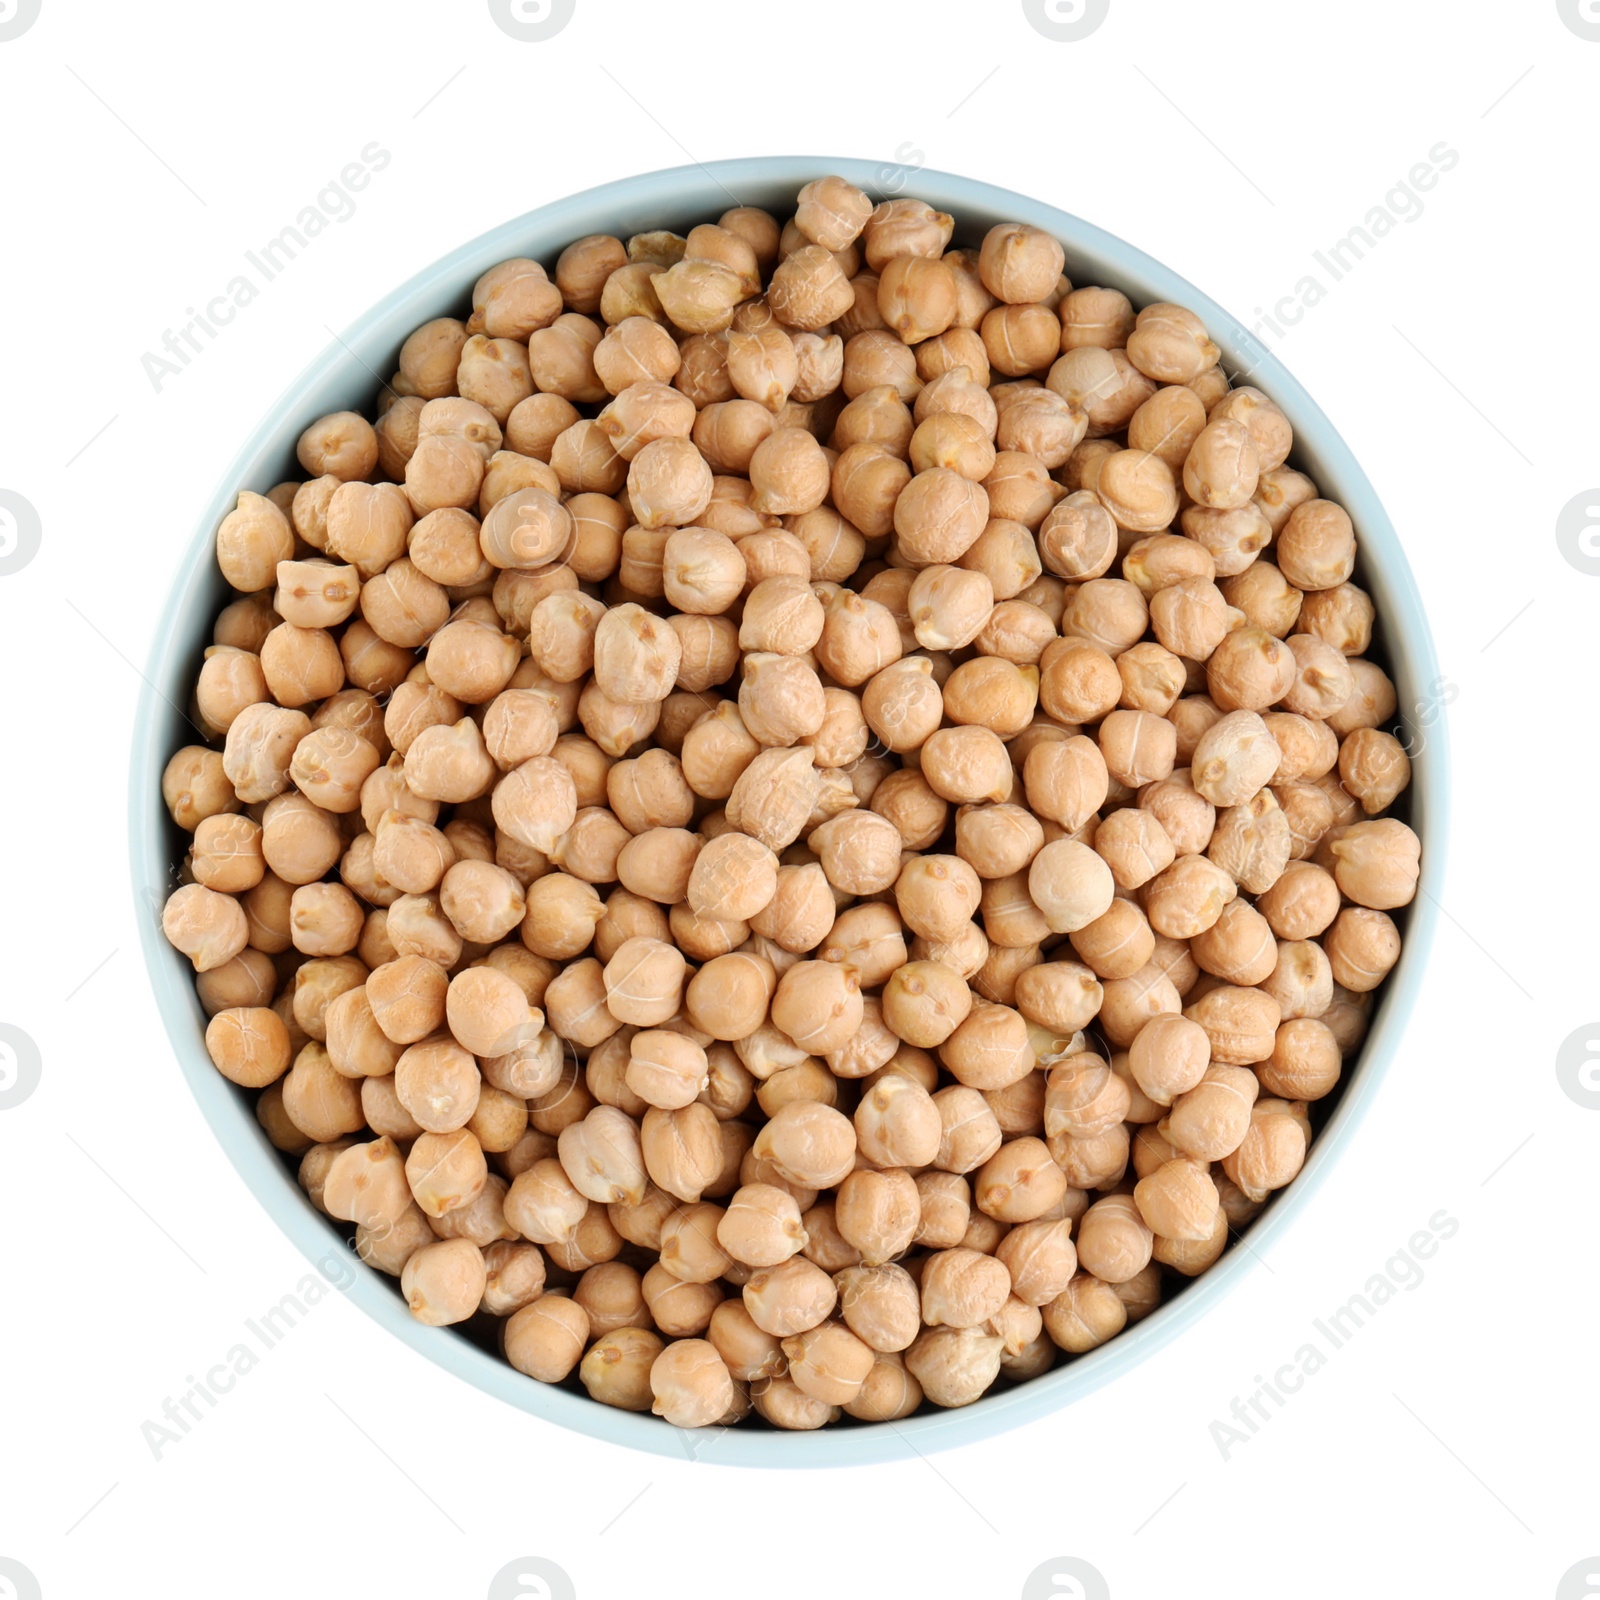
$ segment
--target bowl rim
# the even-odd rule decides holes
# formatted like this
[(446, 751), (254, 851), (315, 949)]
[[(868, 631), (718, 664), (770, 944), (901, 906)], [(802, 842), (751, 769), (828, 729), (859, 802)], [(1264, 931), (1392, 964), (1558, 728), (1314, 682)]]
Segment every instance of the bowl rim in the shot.
[[(1311, 461), (1320, 490), (1346, 507), (1360, 532), (1362, 581), (1377, 602), (1390, 669), (1403, 703), (1429, 713), (1426, 748), (1415, 753), (1409, 805), (1425, 849), (1400, 961), (1382, 989), (1365, 1043), (1301, 1172), (1208, 1272), (1107, 1344), (1026, 1383), (993, 1391), (974, 1406), (885, 1423), (794, 1433), (682, 1429), (532, 1380), (453, 1331), (416, 1323), (382, 1273), (357, 1270), (344, 1290), (374, 1321), (441, 1368), (525, 1413), (592, 1437), (664, 1457), (729, 1465), (789, 1468), (861, 1465), (922, 1456), (993, 1436), (1052, 1413), (1118, 1378), (1177, 1337), (1232, 1292), (1313, 1198), (1371, 1107), (1417, 1000), (1437, 929), (1448, 836), (1449, 739), (1433, 642), (1409, 563), (1375, 489), (1331, 421), (1276, 356), (1208, 295), (1135, 246), (1045, 201), (959, 174), (871, 159), (790, 155), (692, 163), (615, 180), (561, 197), (490, 229), (426, 266), (377, 302), (311, 361), (256, 423), (221, 477), (179, 562), (150, 647), (131, 740), (129, 860), (141, 946), (162, 1021), (192, 1094), (239, 1175), (292, 1243), (314, 1264), (347, 1247), (331, 1222), (313, 1208), (261, 1131), (245, 1095), (217, 1073), (203, 1046), (204, 1025), (188, 962), (160, 934), (160, 902), (173, 875), (159, 784), (196, 656), (185, 629), (216, 580), (211, 564), (215, 528), (245, 485), (264, 491), (310, 415), (308, 396), (350, 384), (355, 365), (383, 383), (365, 352), (399, 348), (391, 329), (443, 314), (487, 267), (519, 254), (549, 258), (562, 243), (590, 232), (617, 232), (628, 215), (667, 221), (715, 216), (729, 203), (769, 203), (822, 173), (837, 173), (872, 194), (913, 194), (963, 218), (1029, 222), (1055, 235), (1092, 282), (1123, 288), (1139, 305), (1165, 300), (1189, 306), (1204, 320), (1229, 372), (1243, 370), (1292, 420), (1296, 460)], [(739, 190), (762, 198), (734, 202)]]

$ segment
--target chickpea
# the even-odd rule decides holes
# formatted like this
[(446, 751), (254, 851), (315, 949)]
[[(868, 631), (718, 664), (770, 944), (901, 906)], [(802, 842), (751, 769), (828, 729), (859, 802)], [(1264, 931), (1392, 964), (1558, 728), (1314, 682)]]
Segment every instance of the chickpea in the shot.
[[(903, 557), (918, 567), (956, 561), (973, 545), (989, 520), (988, 498), (982, 486), (945, 467), (933, 467), (917, 473), (902, 489), (893, 503), (893, 526)], [(850, 516), (865, 533), (874, 531), (857, 517)]]
[(1137, 1183), (1132, 1198), (1141, 1219), (1157, 1239), (1202, 1242), (1213, 1238), (1220, 1206), (1217, 1188), (1203, 1163), (1186, 1157), (1175, 1157), (1162, 1163)]
[(1304, 1162), (1308, 1139), (1305, 1126), (1286, 1101), (1264, 1099), (1253, 1106), (1248, 1130), (1242, 1143), (1223, 1160), (1224, 1171), (1248, 1200), (1259, 1202), (1274, 1190), (1284, 1187), (1297, 1176)]
[(223, 965), (241, 953), (249, 940), (249, 926), (244, 910), (235, 898), (192, 882), (177, 889), (167, 900), (162, 916), (163, 931), (169, 942), (189, 957), (196, 973), (203, 973)]
[(1419, 874), (1420, 843), (1415, 833), (1404, 823), (1389, 817), (1349, 824), (1327, 848), (1332, 859), (1332, 871), (1340, 891), (1359, 906), (1386, 911), (1411, 903), (1416, 891)]
[(958, 935), (976, 910), (982, 897), (981, 880), (969, 864), (955, 855), (923, 855), (906, 863), (896, 879), (894, 889), (896, 904), (906, 927), (929, 940), (949, 940)]
[(1270, 781), (1282, 756), (1267, 726), (1253, 710), (1231, 710), (1203, 733), (1195, 746), (1191, 762), (1191, 780), (1197, 792), (1216, 806), (1239, 805), (1252, 798)]
[(978, 1169), (973, 1185), (973, 1200), (979, 1210), (998, 1221), (1011, 1223), (1031, 1221), (1043, 1216), (1064, 1199), (1068, 1187), (1066, 1175), (1053, 1159), (1044, 1140), (1026, 1135), (1006, 1142)]
[(210, 1019), (205, 1032), (206, 1048), (213, 1062), (225, 1078), (246, 1088), (263, 1088), (281, 1078), (290, 1066), (291, 1040), (283, 1021), (270, 1008), (255, 1006), (223, 1009)]
[(925, 1329), (903, 1356), (907, 1368), (919, 1382), (927, 1399), (943, 1407), (957, 1407), (972, 1403), (984, 1394), (999, 1375), (1003, 1340), (976, 1327), (942, 1327)]
[(1301, 590), (1328, 590), (1347, 582), (1353, 571), (1357, 544), (1349, 514), (1333, 502), (1314, 498), (1295, 506), (1278, 536), (1276, 549), (1278, 564), (1287, 579)]
[(1119, 1284), (1135, 1277), (1149, 1263), (1154, 1243), (1154, 1234), (1144, 1220), (1133, 1196), (1115, 1193), (1088, 1207), (1078, 1226), (1077, 1249), (1083, 1268), (1104, 1283)]
[(1362, 996), (1375, 989), (1396, 963), (1400, 953), (1401, 939), (1393, 921), (1385, 912), (1356, 905), (1340, 910), (1323, 937), (1323, 947), (1335, 983), (1343, 989)]
[(1361, 802), (1363, 811), (1370, 816), (1380, 813), (1393, 803), (1409, 784), (1411, 772), (1409, 758), (1399, 740), (1389, 733), (1373, 728), (1357, 728), (1345, 737), (1339, 748), (1338, 768), (1344, 788)]
[(829, 1275), (806, 1258), (796, 1255), (778, 1264), (758, 1269), (746, 1282), (742, 1291), (744, 1308), (759, 1330), (780, 1339), (790, 1338), (822, 1324), (830, 1316), (838, 1303), (838, 1291)]
[(1086, 1271), (1080, 1271), (1057, 1297), (1042, 1308), (1045, 1331), (1056, 1345), (1072, 1354), (1084, 1354), (1113, 1337), (1127, 1325), (1128, 1313), (1114, 1287)]
[(1087, 846), (1073, 839), (1059, 839), (1045, 845), (1028, 870), (1028, 891), (1052, 932), (1069, 933), (1086, 926), (1108, 910), (1115, 893), (1114, 879), (1104, 860)]

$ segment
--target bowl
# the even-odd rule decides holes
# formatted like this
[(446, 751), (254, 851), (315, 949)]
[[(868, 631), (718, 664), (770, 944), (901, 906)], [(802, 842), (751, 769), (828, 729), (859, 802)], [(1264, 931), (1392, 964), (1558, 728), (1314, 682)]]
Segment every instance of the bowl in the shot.
[(462, 1380), (525, 1412), (584, 1434), (648, 1452), (739, 1466), (806, 1467), (878, 1462), (951, 1448), (1044, 1416), (1128, 1372), (1217, 1306), (1304, 1209), (1352, 1142), (1390, 1064), (1419, 992), (1435, 931), (1445, 857), (1448, 754), (1444, 725), (1428, 690), (1439, 676), (1428, 625), (1401, 544), (1371, 484), (1331, 422), (1294, 378), (1233, 317), (1178, 275), (1120, 239), (1042, 201), (958, 175), (921, 168), (907, 180), (900, 169), (869, 161), (789, 156), (697, 164), (631, 177), (547, 204), (456, 249), (392, 292), (327, 348), (270, 408), (221, 477), (182, 559), (155, 633), (133, 736), (130, 805), (130, 857), (144, 957), (175, 1056), (203, 1113), (249, 1187), (289, 1238), (314, 1262), (344, 1249), (343, 1236), (310, 1202), (255, 1120), (251, 1097), (218, 1074), (204, 1049), (205, 1023), (189, 963), (160, 933), (160, 909), (183, 849), (159, 796), (165, 760), (187, 739), (182, 715), (213, 621), (228, 592), (213, 559), (214, 531), (242, 487), (262, 492), (297, 473), (294, 444), (304, 424), (323, 413), (371, 406), (380, 375), (394, 372), (400, 343), (420, 322), (467, 307), (473, 282), (486, 268), (515, 255), (551, 260), (566, 243), (588, 233), (688, 227), (738, 202), (790, 214), (798, 187), (819, 174), (837, 172), (875, 196), (894, 184), (959, 218), (958, 244), (1001, 221), (1031, 222), (1064, 244), (1069, 278), (1121, 288), (1138, 305), (1162, 300), (1190, 306), (1205, 321), (1230, 373), (1244, 372), (1282, 407), (1295, 428), (1294, 462), (1351, 513), (1361, 541), (1356, 578), (1373, 596), (1380, 622), (1373, 650), (1396, 682), (1414, 764), (1408, 815), (1425, 843), (1418, 894), (1407, 914), (1403, 954), (1377, 999), (1369, 1034), (1300, 1175), (1250, 1226), (1250, 1249), (1235, 1247), (1155, 1312), (1097, 1350), (959, 1410), (931, 1410), (898, 1423), (846, 1425), (802, 1434), (744, 1428), (691, 1432), (529, 1379), (455, 1329), (425, 1327), (410, 1316), (394, 1278), (358, 1268), (347, 1295), (387, 1331)]

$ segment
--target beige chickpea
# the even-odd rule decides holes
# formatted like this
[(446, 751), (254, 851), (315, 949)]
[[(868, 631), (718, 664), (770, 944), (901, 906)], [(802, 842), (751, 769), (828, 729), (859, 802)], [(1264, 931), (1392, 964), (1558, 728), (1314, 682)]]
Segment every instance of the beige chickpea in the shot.
[(684, 1339), (696, 1337), (706, 1332), (715, 1309), (723, 1300), (723, 1290), (716, 1283), (694, 1283), (676, 1278), (659, 1262), (643, 1275), (641, 1289), (649, 1316), (661, 1333), (672, 1339)]
[(1159, 1126), (1164, 1137), (1181, 1153), (1199, 1160), (1221, 1160), (1239, 1147), (1249, 1127), (1251, 1110), (1259, 1090), (1255, 1075), (1241, 1066), (1215, 1065), (1208, 1068), (1200, 1084), (1175, 1099), (1168, 1115)]
[(1107, 910), (1114, 896), (1115, 886), (1111, 872), (1105, 861), (1086, 845), (1071, 839), (1059, 839), (1045, 845), (1028, 869), (1028, 891), (1052, 932), (1067, 933), (1084, 927)]
[(1401, 947), (1400, 936), (1392, 919), (1383, 911), (1356, 905), (1340, 910), (1323, 937), (1322, 946), (1328, 960), (1334, 981), (1342, 989), (1363, 995), (1375, 989), (1397, 962)]
[(1274, 1034), (1281, 1018), (1281, 1008), (1276, 998), (1264, 989), (1225, 985), (1210, 989), (1185, 1007), (1184, 1015), (1200, 1024), (1210, 1040), (1212, 1062), (1228, 1065), (1248, 1065), (1270, 1056)]
[(1347, 582), (1353, 571), (1357, 546), (1350, 515), (1332, 501), (1315, 498), (1296, 506), (1279, 534), (1276, 547), (1277, 563), (1290, 582), (1302, 590), (1327, 590)]
[(998, 1221), (1011, 1223), (1031, 1221), (1046, 1214), (1064, 1198), (1068, 1186), (1066, 1175), (1054, 1161), (1044, 1140), (1026, 1135), (1006, 1142), (977, 1170), (973, 1183), (973, 1200), (979, 1210)]
[(458, 1237), (424, 1245), (408, 1257), (401, 1272), (401, 1288), (413, 1316), (429, 1326), (442, 1326), (462, 1321), (478, 1310), (487, 1280), (482, 1250), (470, 1240)]
[(245, 912), (235, 898), (192, 882), (177, 889), (168, 899), (162, 912), (162, 929), (169, 942), (189, 957), (196, 973), (203, 973), (225, 964), (243, 951), (249, 940), (250, 931)]
[(236, 894), (255, 887), (263, 878), (266, 868), (262, 845), (262, 826), (247, 816), (230, 812), (221, 812), (202, 818), (194, 830), (191, 864), (196, 881), (208, 888), (222, 893)]
[(681, 1206), (664, 1220), (661, 1237), (660, 1264), (681, 1281), (695, 1283), (709, 1283), (725, 1275), (732, 1267), (732, 1260), (720, 1244), (717, 1230), (724, 1213), (722, 1207), (706, 1202)]
[(1015, 378), (1047, 370), (1059, 347), (1059, 323), (1053, 311), (1043, 304), (999, 305), (984, 313), (978, 326), (989, 362), (998, 373)]
[(1242, 422), (1221, 416), (1210, 421), (1197, 436), (1183, 463), (1183, 488), (1198, 506), (1219, 510), (1233, 510), (1249, 505), (1256, 491), (1261, 465), (1250, 431)]
[(1105, 1283), (1114, 1284), (1125, 1282), (1143, 1270), (1150, 1260), (1154, 1239), (1152, 1231), (1143, 1218), (1132, 1195), (1118, 1194), (1108, 1196), (1090, 1206), (1077, 1226), (1077, 1253), (1083, 1268)]
[(1242, 573), (1222, 579), (1220, 588), (1228, 604), (1242, 612), (1249, 623), (1282, 639), (1296, 627), (1305, 596), (1290, 583), (1276, 565), (1266, 560), (1256, 560)]
[(1322, 777), (1336, 767), (1340, 746), (1339, 738), (1325, 723), (1290, 712), (1272, 712), (1263, 716), (1263, 721), (1280, 749), (1280, 761), (1274, 777), (1275, 785)]
[(576, 786), (569, 770), (553, 757), (531, 757), (499, 778), (492, 791), (492, 812), (496, 826), (519, 843), (549, 855), (560, 838), (571, 826), (577, 815)]
[(283, 511), (268, 498), (245, 491), (240, 493), (236, 507), (223, 518), (216, 535), (216, 558), (223, 575), (233, 588), (249, 594), (273, 587), (278, 564), (294, 557), (293, 531)]
[(1010, 803), (963, 806), (956, 816), (956, 854), (970, 863), (982, 879), (1000, 878), (1024, 871), (1043, 845), (1044, 831), (1038, 819), (1023, 806)]
[(1215, 648), (1206, 665), (1207, 691), (1213, 701), (1226, 712), (1245, 710), (1260, 712), (1284, 699), (1294, 691), (1299, 668), (1296, 655), (1285, 643), (1260, 628), (1249, 625), (1230, 631)]
[(715, 1347), (735, 1379), (741, 1382), (753, 1382), (778, 1375), (786, 1371), (787, 1363), (779, 1339), (758, 1327), (739, 1299), (720, 1301), (713, 1312), (706, 1330), (706, 1337)]
[(1323, 1098), (1337, 1085), (1341, 1074), (1341, 1052), (1338, 1040), (1322, 1019), (1296, 1018), (1285, 1021), (1277, 1030), (1272, 1055), (1267, 1061), (1257, 1064), (1255, 1070), (1263, 1088), (1270, 1094), (1308, 1101)]
[(1273, 971), (1260, 984), (1261, 989), (1277, 1001), (1282, 1020), (1319, 1017), (1331, 1003), (1334, 982), (1328, 958), (1319, 945), (1312, 941), (1285, 941), (1277, 946), (1277, 959)]
[(920, 1201), (913, 1177), (901, 1167), (881, 1171), (859, 1170), (848, 1175), (839, 1187), (836, 1203), (836, 1224), (844, 1241), (858, 1252), (860, 1262), (869, 1267), (883, 1264), (910, 1248), (920, 1219)]
[(1375, 728), (1356, 728), (1340, 743), (1338, 765), (1341, 783), (1360, 803), (1369, 817), (1388, 808), (1408, 786), (1411, 773), (1409, 757), (1398, 739), (1391, 734)]
[(1045, 1331), (1056, 1345), (1072, 1354), (1084, 1354), (1121, 1332), (1127, 1322), (1127, 1311), (1113, 1286), (1082, 1270), (1070, 1282), (1063, 1292), (1042, 1308)]
[(1255, 796), (1271, 780), (1282, 754), (1262, 719), (1254, 710), (1231, 710), (1200, 736), (1191, 760), (1191, 780), (1196, 790), (1215, 806), (1240, 805)]
[(1131, 1197), (1141, 1219), (1157, 1239), (1199, 1242), (1209, 1240), (1215, 1232), (1220, 1205), (1217, 1189), (1204, 1163), (1183, 1156), (1167, 1160), (1139, 1180)]
[[(908, 561), (919, 567), (958, 560), (977, 539), (989, 519), (988, 497), (980, 485), (945, 467), (932, 467), (918, 473), (906, 484), (894, 502), (893, 523), (901, 551)], [(865, 532), (871, 532), (858, 518), (852, 517)]]
[(1201, 737), (1223, 717), (1224, 713), (1204, 693), (1189, 693), (1182, 696), (1170, 710), (1168, 716), (1177, 731), (1178, 758), (1180, 762), (1192, 764), (1196, 748)]
[(1349, 665), (1355, 680), (1355, 690), (1348, 701), (1327, 718), (1328, 726), (1341, 739), (1357, 729), (1364, 727), (1379, 727), (1394, 719), (1397, 707), (1397, 692), (1394, 684), (1376, 663), (1359, 658), (1350, 658)]
[(768, 303), (775, 316), (787, 326), (807, 331), (822, 328), (848, 311), (855, 298), (854, 289), (834, 252), (814, 242), (794, 251), (777, 265), (768, 284)]
[(1143, 534), (1158, 533), (1169, 527), (1176, 518), (1179, 510), (1178, 490), (1171, 467), (1159, 454), (1128, 448), (1110, 455), (1104, 462), (1095, 484), (1094, 493), (1120, 529)]
[(1011, 1291), (1010, 1273), (1001, 1259), (960, 1247), (931, 1254), (923, 1264), (920, 1285), (923, 1324), (930, 1327), (974, 1328), (998, 1315)]
[(656, 1357), (649, 1370), (649, 1386), (654, 1399), (650, 1409), (676, 1427), (706, 1427), (718, 1422), (736, 1403), (733, 1379), (714, 1345), (703, 1339), (688, 1338), (671, 1341)]
[(1265, 789), (1239, 805), (1221, 810), (1207, 853), (1210, 859), (1229, 873), (1244, 890), (1257, 894), (1267, 891), (1281, 874), (1290, 859), (1292, 836), (1289, 822), (1271, 789)]
[(960, 1407), (977, 1401), (992, 1385), (999, 1373), (1004, 1341), (976, 1327), (926, 1328), (904, 1354), (905, 1365), (920, 1384), (927, 1400), (942, 1407)]
[(768, 1183), (744, 1184), (734, 1193), (716, 1227), (717, 1242), (733, 1260), (755, 1268), (775, 1266), (797, 1254), (807, 1243), (799, 1206), (791, 1194)]
[(838, 1305), (838, 1292), (831, 1276), (806, 1258), (797, 1255), (773, 1266), (759, 1268), (745, 1283), (742, 1293), (744, 1307), (757, 1327), (763, 1332), (783, 1340), (821, 1325)]
[(1014, 1226), (999, 1243), (996, 1255), (1010, 1277), (1010, 1292), (1030, 1306), (1043, 1307), (1065, 1292), (1077, 1269), (1077, 1252), (1071, 1237), (1072, 1223), (1065, 1218), (1041, 1218)]
[(994, 604), (993, 586), (985, 573), (937, 563), (917, 573), (908, 597), (909, 612), (917, 643), (927, 650), (955, 650), (971, 643), (988, 619)]
[(1349, 824), (1327, 848), (1331, 860), (1331, 869), (1340, 890), (1359, 906), (1385, 912), (1410, 903), (1415, 896), (1419, 874), (1420, 842), (1411, 828), (1395, 818), (1379, 818)]
[[(636, 316), (626, 318), (608, 328), (593, 352), (593, 362), (597, 376), (613, 396), (631, 384), (649, 381), (669, 383), (680, 369), (681, 356), (670, 334), (650, 317)], [(552, 420), (560, 420), (561, 426), (545, 436), (552, 442), (556, 433), (577, 418), (564, 410), (553, 414)], [(508, 438), (517, 421), (516, 412), (508, 422)]]
[(809, 1395), (786, 1375), (765, 1378), (751, 1385), (750, 1398), (754, 1409), (771, 1425), (780, 1429), (802, 1431), (820, 1428), (837, 1421), (840, 1415), (840, 1408), (829, 1405)]
[(717, 1118), (707, 1106), (698, 1102), (670, 1110), (653, 1107), (647, 1110), (641, 1122), (640, 1137), (647, 1173), (652, 1181), (687, 1204), (698, 1202), (709, 1186), (717, 1181), (725, 1162), (723, 1138)]
[(1250, 1201), (1260, 1201), (1294, 1180), (1303, 1165), (1307, 1146), (1307, 1130), (1286, 1101), (1279, 1100), (1259, 1100), (1252, 1109), (1249, 1128), (1239, 1146), (1222, 1160), (1225, 1173)]
[(650, 1411), (654, 1399), (650, 1379), (656, 1360), (667, 1347), (657, 1335), (640, 1327), (623, 1327), (602, 1334), (583, 1357), (578, 1369), (581, 1382), (592, 1399), (617, 1408), (637, 1412)]
[(816, 734), (828, 713), (822, 685), (815, 671), (803, 657), (762, 652), (745, 656), (737, 706), (747, 729), (763, 745), (791, 745)]
[(1059, 312), (1062, 328), (1061, 347), (1063, 351), (1087, 345), (1108, 348), (1123, 346), (1136, 327), (1135, 313), (1127, 298), (1120, 291), (1097, 287), (1086, 287), (1073, 290), (1062, 298)]
[[(649, 1028), (668, 1020), (680, 1009), (687, 967), (682, 954), (676, 947), (654, 938), (638, 937), (625, 940), (606, 963), (604, 974), (607, 1007), (619, 1021)], [(680, 1104), (694, 1099), (692, 1093)]]
[(1348, 656), (1364, 656), (1371, 642), (1376, 610), (1369, 596), (1356, 585), (1346, 582), (1327, 589), (1307, 593), (1300, 608), (1299, 623), (1304, 630), (1324, 640)]
[(928, 854), (906, 862), (895, 882), (895, 901), (905, 925), (915, 933), (933, 941), (954, 939), (978, 908), (982, 895), (981, 881), (970, 865), (957, 856)]
[(547, 1293), (510, 1315), (503, 1327), (502, 1340), (506, 1360), (519, 1371), (542, 1382), (559, 1383), (579, 1364), (589, 1332), (587, 1312), (565, 1294)]
[(590, 1201), (574, 1185), (557, 1159), (547, 1157), (537, 1161), (514, 1178), (505, 1199), (505, 1212), (509, 1221), (526, 1238), (538, 1244), (549, 1244), (570, 1236), (585, 1215)]
[(1012, 304), (1025, 304), (1042, 301), (1054, 291), (1061, 276), (1065, 258), (1062, 246), (1050, 235), (1037, 228), (1021, 223), (995, 224), (985, 235), (978, 258), (978, 271), (984, 287), (999, 300)]
[(746, 596), (743, 614), (739, 627), (739, 643), (742, 650), (802, 656), (818, 643), (823, 631), (825, 619), (822, 603), (813, 592), (810, 584), (795, 576), (777, 575), (758, 582)]
[(617, 1202), (637, 1205), (644, 1196), (647, 1181), (639, 1127), (619, 1108), (596, 1104), (583, 1118), (564, 1127), (557, 1138), (560, 1164), (575, 1188), (589, 1200), (601, 1204)]
[(237, 1007), (220, 1011), (208, 1022), (205, 1037), (208, 1054), (224, 1077), (246, 1088), (263, 1088), (281, 1078), (290, 1065), (290, 1036), (282, 1020), (267, 1007)]
[(1121, 697), (1122, 683), (1114, 660), (1100, 645), (1081, 636), (1052, 641), (1043, 651), (1040, 662), (1039, 703), (1050, 716), (1069, 725), (1095, 721), (1116, 707)]
[(626, 1080), (628, 1088), (647, 1104), (672, 1109), (692, 1103), (709, 1082), (706, 1052), (692, 1040), (676, 1033), (647, 1029), (634, 1035), (630, 1042)]

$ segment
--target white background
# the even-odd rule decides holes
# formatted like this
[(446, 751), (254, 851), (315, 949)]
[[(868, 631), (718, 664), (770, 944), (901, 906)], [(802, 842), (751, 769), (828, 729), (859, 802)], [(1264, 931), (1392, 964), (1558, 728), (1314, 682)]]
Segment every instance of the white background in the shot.
[[(1559, 1042), (1595, 1018), (1595, 631), (1600, 580), (1563, 562), (1553, 533), (1560, 508), (1600, 478), (1594, 124), (1600, 49), (1564, 25), (1555, 2), (1286, 6), (1275, 0), (1111, 0), (1109, 21), (1081, 44), (1045, 41), (1012, 0), (987, 4), (587, 0), (551, 42), (512, 43), (481, 2), (244, 6), (46, 0), (34, 27), (0, 46), (0, 134), (6, 185), (0, 485), (27, 496), (43, 522), (38, 558), (0, 581), (6, 915), (0, 922), (0, 1018), (37, 1041), (43, 1084), (0, 1118), (0, 1556), (25, 1564), (47, 1600), (97, 1593), (479, 1596), (514, 1557), (558, 1561), (580, 1596), (1017, 1594), (1038, 1564), (1068, 1554), (1094, 1563), (1114, 1596), (1556, 1595), (1564, 1572), (1600, 1550), (1593, 1461), (1597, 1113), (1562, 1094), (1553, 1065)], [(1439, 944), (1401, 1055), (1350, 1156), (1236, 1295), (1154, 1360), (1065, 1413), (932, 1461), (812, 1475), (743, 1473), (634, 1455), (547, 1427), (469, 1390), (330, 1297), (158, 1463), (139, 1429), (306, 1271), (202, 1124), (163, 1035), (138, 954), (124, 843), (126, 737), (157, 605), (221, 467), (290, 378), (369, 303), (462, 240), (552, 198), (635, 171), (718, 157), (802, 150), (924, 163), (1034, 193), (1139, 244), (1251, 322), (1443, 140), (1461, 159), (1401, 224), (1276, 346), (1363, 460), (1410, 551), (1453, 696), (1455, 826)], [(155, 393), (140, 361), (373, 139), (393, 154), (388, 170), (183, 373)], [(1425, 1270), (1226, 1462), (1209, 1429), (1442, 1208), (1460, 1224)]]

